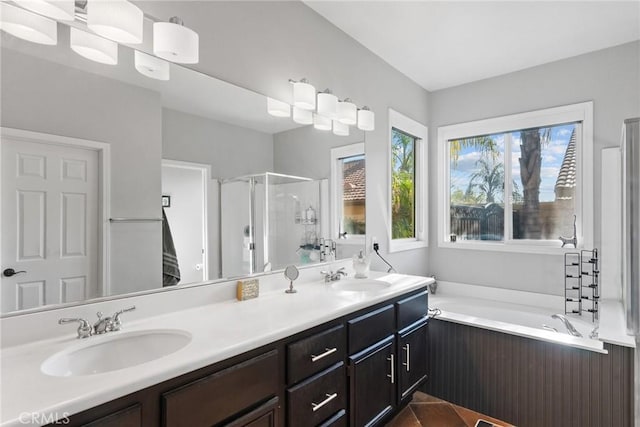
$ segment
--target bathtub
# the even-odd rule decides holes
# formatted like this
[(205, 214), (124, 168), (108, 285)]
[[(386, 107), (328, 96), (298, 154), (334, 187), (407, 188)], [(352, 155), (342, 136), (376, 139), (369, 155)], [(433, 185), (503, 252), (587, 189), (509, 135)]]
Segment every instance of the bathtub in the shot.
[[(505, 333), (569, 346), (606, 354), (603, 342), (597, 338), (588, 338), (597, 325), (591, 322), (591, 314), (571, 315), (566, 316), (583, 337), (576, 337), (569, 334), (563, 323), (558, 319), (552, 319), (551, 314), (564, 314), (564, 305), (562, 297), (545, 295), (468, 285), (454, 285), (440, 283), (437, 294), (429, 294), (429, 309), (438, 309), (435, 315), (439, 319)], [(545, 329), (543, 325), (556, 329), (556, 331)], [(474, 295), (481, 292), (480, 296)]]

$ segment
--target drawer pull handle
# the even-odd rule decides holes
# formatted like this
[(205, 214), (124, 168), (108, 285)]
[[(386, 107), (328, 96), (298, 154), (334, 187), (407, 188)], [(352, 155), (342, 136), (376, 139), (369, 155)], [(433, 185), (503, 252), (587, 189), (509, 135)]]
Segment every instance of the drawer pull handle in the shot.
[(314, 362), (315, 362), (337, 351), (337, 348), (335, 347), (333, 348), (328, 348), (324, 349), (327, 350), (321, 354), (317, 355), (311, 355), (311, 361)]
[(314, 412), (318, 410), (322, 407), (330, 402), (336, 398), (337, 398), (338, 394), (336, 393), (332, 393), (334, 394), (326, 394), (326, 399), (319, 403), (311, 403), (312, 407), (312, 409)]
[(410, 346), (408, 343), (404, 346), (404, 350), (406, 351), (406, 362), (402, 364), (405, 366), (406, 366), (406, 371), (409, 372), (410, 370)]
[(390, 379), (391, 384), (395, 384), (395, 369), (394, 354), (391, 354), (389, 358), (386, 359), (389, 361), (390, 361), (390, 374), (387, 374), (387, 378), (388, 376)]

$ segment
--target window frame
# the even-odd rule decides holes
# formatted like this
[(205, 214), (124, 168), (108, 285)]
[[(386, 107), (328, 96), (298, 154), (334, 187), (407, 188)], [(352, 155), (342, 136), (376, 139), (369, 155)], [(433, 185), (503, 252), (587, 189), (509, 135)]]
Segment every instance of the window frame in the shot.
[(365, 144), (362, 142), (332, 148), (330, 153), (331, 157), (331, 172), (330, 189), (331, 211), (330, 238), (340, 244), (355, 245), (364, 245), (366, 241), (367, 218), (366, 211), (366, 183), (365, 186), (365, 234), (358, 235), (352, 234), (348, 234), (346, 239), (339, 238), (339, 233), (344, 227), (343, 221), (342, 200), (343, 195), (342, 186), (342, 169), (338, 167), (338, 162), (345, 158), (363, 155), (365, 159), (365, 183), (366, 181), (366, 162)]
[[(387, 186), (388, 218), (387, 222), (388, 242), (388, 249), (389, 253), (428, 247), (428, 214), (425, 208), (428, 198), (428, 155), (427, 151), (428, 135), (428, 127), (390, 108), (389, 112), (387, 158)], [(414, 157), (414, 194), (415, 198), (414, 215), (415, 237), (411, 238), (393, 239), (392, 208), (392, 178), (393, 174), (392, 161), (393, 129), (410, 135), (415, 138)]]
[[(463, 249), (532, 253), (555, 254), (585, 248), (593, 248), (594, 229), (593, 174), (584, 172), (593, 170), (593, 101), (579, 103), (446, 126), (438, 127), (438, 158), (437, 169), (438, 183), (438, 247)], [(510, 196), (511, 181), (505, 177), (505, 241), (460, 241), (452, 242), (448, 241), (450, 226), (450, 154), (448, 141), (481, 135), (511, 132), (529, 128), (552, 126), (572, 122), (582, 122), (577, 128), (576, 161), (576, 232), (578, 240), (578, 248), (561, 248), (559, 239), (553, 240), (511, 239), (512, 219), (506, 215), (511, 215), (513, 203)], [(505, 174), (508, 168), (510, 177), (512, 169), (510, 144), (505, 143)]]

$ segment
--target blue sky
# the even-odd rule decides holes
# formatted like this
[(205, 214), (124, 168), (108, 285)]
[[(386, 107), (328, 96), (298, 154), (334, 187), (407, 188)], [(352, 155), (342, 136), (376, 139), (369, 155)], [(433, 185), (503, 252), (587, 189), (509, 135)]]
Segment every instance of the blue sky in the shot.
[[(548, 144), (543, 144), (542, 153), (540, 201), (555, 201), (554, 189), (560, 167), (575, 124), (559, 125), (552, 128)], [(478, 169), (476, 162), (483, 156), (475, 148), (469, 147), (460, 151), (457, 165), (451, 164), (451, 183), (453, 190), (458, 189), (466, 191), (471, 175)], [(520, 131), (511, 132), (512, 144), (511, 152), (512, 174), (522, 193), (522, 186), (520, 178)], [(490, 136), (495, 142), (499, 150), (498, 162), (504, 162), (504, 144), (505, 134), (496, 134)], [(501, 197), (497, 201), (502, 202)]]

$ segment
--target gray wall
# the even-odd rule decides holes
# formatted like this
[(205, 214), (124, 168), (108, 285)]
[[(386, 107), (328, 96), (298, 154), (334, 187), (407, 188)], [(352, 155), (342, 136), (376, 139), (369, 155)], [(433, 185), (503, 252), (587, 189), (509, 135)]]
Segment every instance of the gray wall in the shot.
[(208, 164), (212, 165), (212, 177), (219, 179), (230, 178), (248, 174), (268, 172), (273, 171), (274, 163), (274, 147), (272, 135), (185, 113), (165, 108), (162, 112), (162, 156), (166, 159), (189, 161)]
[[(594, 104), (594, 169), (591, 173), (594, 180), (594, 200), (595, 246), (600, 247), (601, 148), (620, 145), (622, 120), (640, 115), (640, 42), (634, 42), (501, 76), (431, 93), (430, 102), (430, 195), (430, 230), (436, 230), (437, 224), (436, 150), (437, 128), (441, 126), (592, 100)], [(436, 247), (436, 233), (431, 233), (430, 262), (438, 276), (443, 280), (557, 294), (563, 294), (563, 259), (561, 255), (544, 255), (470, 251)]]
[[(161, 117), (159, 94), (153, 92), (6, 49), (2, 49), (1, 79), (2, 95), (2, 114), (0, 122), (1, 126), (109, 143), (111, 150), (111, 217), (160, 217), (160, 197)], [(112, 293), (153, 288), (161, 282), (161, 236), (159, 223), (144, 223), (133, 227), (129, 224), (112, 224), (111, 229), (111, 253), (119, 255), (111, 257), (111, 275)]]

